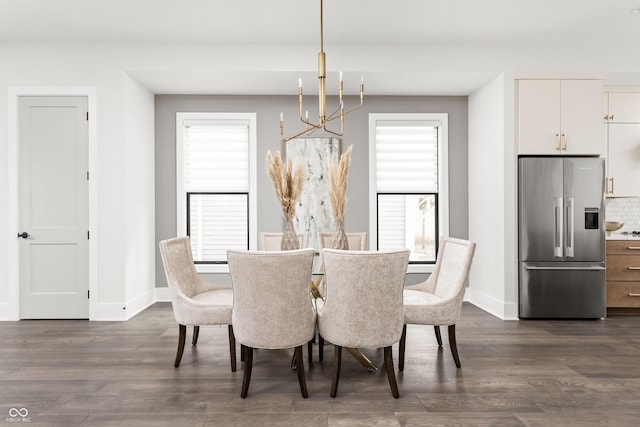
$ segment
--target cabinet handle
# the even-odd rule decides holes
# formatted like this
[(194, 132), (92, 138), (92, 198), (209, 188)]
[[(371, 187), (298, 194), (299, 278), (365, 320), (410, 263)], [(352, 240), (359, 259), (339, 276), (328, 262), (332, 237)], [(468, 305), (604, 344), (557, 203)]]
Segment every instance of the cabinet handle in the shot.
[(640, 246), (628, 246), (628, 249), (631, 250), (640, 250)]
[(627, 268), (630, 270), (640, 270), (640, 267), (630, 266)]
[(562, 135), (563, 143), (563, 145), (562, 150), (566, 151), (567, 149), (568, 142), (567, 141), (567, 136), (564, 132)]
[(633, 297), (640, 297), (640, 294), (636, 293), (628, 293), (628, 296)]
[(614, 194), (614, 179), (613, 177), (609, 179), (611, 179), (611, 194)]
[(608, 194), (612, 194), (611, 190), (610, 189), (610, 182), (611, 178), (607, 177), (605, 181), (606, 187), (605, 193)]
[(610, 115), (609, 118), (609, 120), (613, 120), (614, 119), (614, 115)]
[(560, 134), (558, 133), (556, 133), (556, 150), (559, 151), (561, 150), (561, 143)]

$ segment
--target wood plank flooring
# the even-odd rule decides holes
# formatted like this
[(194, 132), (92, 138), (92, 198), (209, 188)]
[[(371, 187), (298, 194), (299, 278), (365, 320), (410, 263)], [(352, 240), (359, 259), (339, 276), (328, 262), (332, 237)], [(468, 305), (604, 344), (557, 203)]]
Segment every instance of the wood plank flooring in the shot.
[[(447, 345), (446, 328), (442, 328), (445, 347), (438, 349), (432, 327), (408, 326), (405, 372), (396, 372), (401, 398), (393, 400), (383, 368), (370, 373), (345, 353), (337, 399), (330, 398), (333, 346), (325, 347), (325, 362), (318, 363), (316, 346), (313, 366), (307, 369), (309, 399), (301, 398), (295, 372), (289, 368), (292, 351), (255, 351), (253, 375), (247, 399), (241, 399), (242, 363), (236, 373), (230, 372), (226, 327), (202, 327), (197, 348), (190, 345), (191, 328), (180, 368), (173, 367), (178, 331), (169, 303), (157, 303), (128, 322), (96, 322), (64, 320), (0, 322), (0, 424), (17, 424), (9, 411), (26, 407), (31, 425), (70, 426), (331, 426), (636, 426), (640, 416), (640, 316), (617, 316), (598, 321), (502, 321), (466, 303), (456, 329), (462, 368), (456, 369)], [(383, 358), (382, 350), (364, 349), (365, 354), (381, 367)]]

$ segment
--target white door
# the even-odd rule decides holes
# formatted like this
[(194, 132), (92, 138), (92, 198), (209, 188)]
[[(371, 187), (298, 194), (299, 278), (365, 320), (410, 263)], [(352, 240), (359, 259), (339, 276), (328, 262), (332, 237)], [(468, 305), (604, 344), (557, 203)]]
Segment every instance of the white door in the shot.
[(18, 113), (19, 227), (18, 234), (19, 248), (20, 319), (44, 318), (89, 318), (88, 177), (88, 106), (87, 97), (20, 96)]

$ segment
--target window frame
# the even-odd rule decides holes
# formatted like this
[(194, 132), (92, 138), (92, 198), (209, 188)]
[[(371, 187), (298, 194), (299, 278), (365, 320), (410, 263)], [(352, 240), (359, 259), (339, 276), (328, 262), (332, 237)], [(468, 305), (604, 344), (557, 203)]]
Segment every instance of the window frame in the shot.
[[(249, 174), (248, 213), (248, 248), (254, 250), (257, 246), (257, 146), (256, 113), (184, 112), (176, 112), (176, 236), (187, 236), (187, 190), (185, 186), (185, 121), (191, 122), (200, 120), (209, 122), (214, 121), (228, 122), (233, 121), (242, 121), (248, 123), (249, 131), (249, 161), (248, 170)], [(194, 263), (197, 271), (201, 273), (229, 273), (227, 261), (200, 262)], [(221, 193), (218, 191), (211, 191), (215, 193)]]
[[(378, 191), (377, 187), (376, 164), (376, 127), (378, 121), (414, 121), (427, 122), (438, 127), (438, 195), (437, 202), (438, 208), (436, 212), (438, 237), (440, 239), (449, 235), (449, 198), (448, 175), (448, 113), (369, 113), (369, 224), (370, 244), (373, 250), (377, 250), (378, 238), (378, 194), (408, 194), (415, 193), (415, 191)], [(436, 264), (422, 262), (409, 262), (407, 273), (432, 273)]]

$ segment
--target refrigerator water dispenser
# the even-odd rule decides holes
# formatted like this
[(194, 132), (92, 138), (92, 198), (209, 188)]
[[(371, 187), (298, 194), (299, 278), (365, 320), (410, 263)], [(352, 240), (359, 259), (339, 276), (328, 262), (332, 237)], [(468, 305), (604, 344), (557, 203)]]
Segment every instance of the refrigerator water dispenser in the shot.
[(584, 217), (585, 218), (584, 223), (584, 229), (599, 229), (599, 208), (585, 208)]

